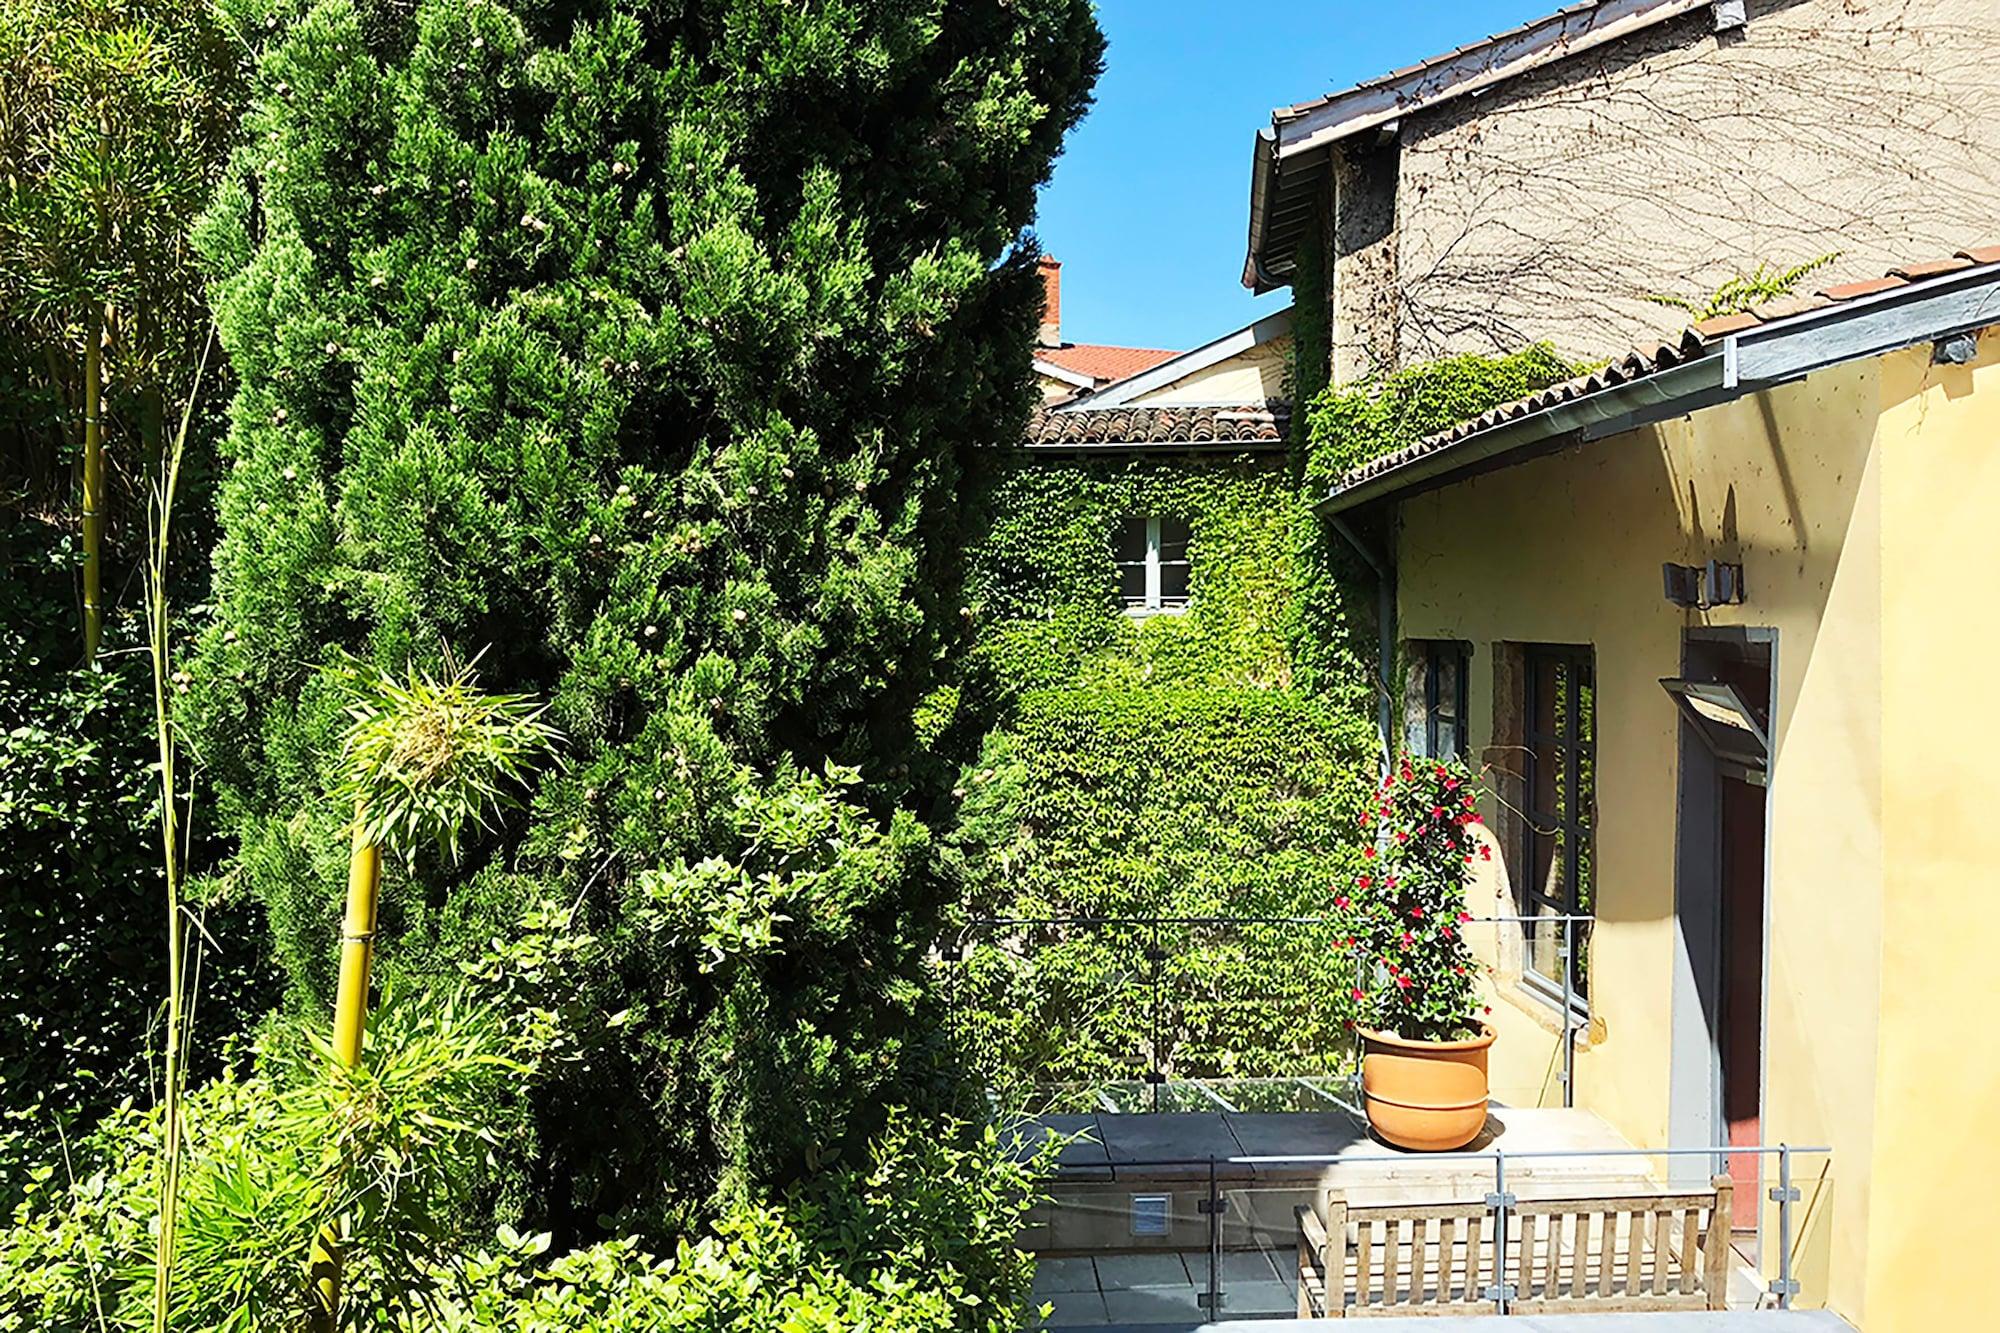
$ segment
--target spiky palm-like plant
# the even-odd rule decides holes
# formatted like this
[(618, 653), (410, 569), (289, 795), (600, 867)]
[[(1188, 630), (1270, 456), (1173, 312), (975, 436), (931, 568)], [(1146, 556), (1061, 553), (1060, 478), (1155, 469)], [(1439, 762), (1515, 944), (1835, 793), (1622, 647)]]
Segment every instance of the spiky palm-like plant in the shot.
[(461, 666), (449, 661), (442, 680), (411, 668), (401, 678), (348, 661), (334, 666), (354, 687), (336, 800), (357, 811), (357, 834), (378, 847), (392, 847), (408, 855), (426, 841), (434, 841), (455, 861), (468, 826), (485, 826), (489, 815), (512, 804), (531, 763), (562, 739), (556, 729), (544, 721), (545, 707), (527, 695), (484, 693), (476, 687), (475, 662)]

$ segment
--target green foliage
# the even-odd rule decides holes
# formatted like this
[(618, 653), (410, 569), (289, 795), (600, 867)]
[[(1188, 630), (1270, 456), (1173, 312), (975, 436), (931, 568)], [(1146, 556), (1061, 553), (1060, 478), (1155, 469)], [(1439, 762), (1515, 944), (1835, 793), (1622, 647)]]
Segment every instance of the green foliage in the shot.
[(1830, 252), (1786, 269), (1775, 269), (1761, 262), (1751, 271), (1733, 276), (1704, 298), (1695, 299), (1663, 294), (1648, 295), (1649, 302), (1686, 311), (1693, 323), (1746, 311), (1765, 302), (1791, 295), (1805, 278), (1831, 264), (1838, 256), (1838, 252)]
[[(966, 784), (960, 836), (968, 852), (969, 914), (1013, 918), (1312, 917), (1329, 910), (1331, 888), (1359, 864), (1352, 817), (1365, 788), (1366, 730), (1342, 723), (1311, 698), (1284, 689), (1117, 687), (1039, 691), (1024, 697), (1008, 726), (995, 732)], [(990, 1085), (1012, 1092), (1031, 1082), (1129, 1079), (1154, 1066), (1181, 1078), (1259, 1076), (1324, 1071), (1343, 1059), (1347, 962), (1326, 927), (1266, 924), (1141, 926), (1118, 923), (1096, 926), (1004, 927), (980, 937), (954, 977), (962, 1036)], [(1154, 971), (1149, 949), (1165, 954)]]
[(957, 1124), (924, 1123), (893, 1112), (865, 1168), (831, 1173), (789, 1198), (786, 1208), (739, 1206), (719, 1221), (712, 1234), (681, 1243), (670, 1260), (653, 1259), (629, 1240), (602, 1243), (539, 1268), (534, 1261), (549, 1238), (520, 1238), (503, 1229), (500, 1249), (476, 1254), (455, 1269), (434, 1323), (422, 1325), (423, 1333), (565, 1333), (578, 1328), (636, 1333), (680, 1329), (879, 1329), (902, 1333), (1007, 1333), (1024, 1325), (1033, 1264), (1013, 1246), (1023, 1215), (1035, 1198), (1033, 1163), (1017, 1159), (990, 1129), (980, 1138)]
[(939, 1100), (921, 965), (948, 889), (918, 810), (931, 807), (917, 713), (965, 631), (960, 573), (966, 463), (1024, 422), (1037, 285), (1021, 234), (1063, 135), (1084, 110), (1103, 46), (1085, 0), (831, 4), (231, 0), (256, 62), (245, 140), (197, 237), (214, 275), (218, 327), (236, 373), (212, 624), (191, 667), (191, 732), (216, 772), (241, 879), (265, 904), (301, 1010), (324, 1012), (340, 890), (342, 689), (312, 667), (342, 649), (400, 679), (488, 643), (480, 675), (492, 690), (547, 699), (571, 763), (539, 772), (521, 807), (467, 833), (460, 861), (424, 852), (384, 886), (383, 975), (448, 975), (532, 906), (593, 939), (546, 1006), (625, 1015), (616, 1035), (538, 1075), (532, 1221), (565, 1249), (618, 1228), (670, 1236), (732, 1198), (860, 1152), (891, 1102)]
[[(1292, 402), (1305, 405), (1316, 401), (1330, 383), (1332, 340), (1330, 324), (1332, 307), (1328, 285), (1324, 229), (1318, 216), (1301, 234), (1293, 276), (1292, 328)], [(1304, 461), (1303, 434), (1293, 442), (1294, 463)]]
[[(367, 1067), (342, 1066), (323, 1042), (289, 1027), (267, 1038), (253, 1076), (225, 1076), (191, 1093), (184, 1104), (182, 1206), (171, 1327), (244, 1331), (287, 1325), (303, 1311), (306, 1246), (321, 1221), (342, 1216), (351, 1235), (348, 1289), (366, 1328), (422, 1309), (430, 1298), (431, 1270), (452, 1261), (455, 1248), (481, 1218), (474, 1193), (509, 1136), (509, 1113), (519, 1110), (504, 1088), (531, 1052), (491, 1008), (464, 992), (429, 1002), (385, 1001), (378, 1014)], [(161, 1115), (127, 1107), (107, 1118), (76, 1150), (35, 1169), (0, 1248), (0, 1329), (79, 1329), (145, 1327), (151, 1315), (151, 1248)]]
[(1347, 713), (1371, 713), (1375, 696), (1374, 575), (1310, 508), (1345, 471), (1566, 378), (1578, 370), (1545, 345), (1536, 345), (1507, 356), (1461, 355), (1414, 366), (1349, 386), (1328, 386), (1308, 402), (1304, 414), (1304, 457), (1297, 462), (1302, 489), (1293, 528), (1292, 583), (1285, 630), (1298, 684)]
[[(1283, 548), (1289, 491), (1279, 462), (1258, 458), (1094, 459), (1062, 461), (1015, 456), (993, 466), (987, 526), (977, 546), (966, 588), (980, 628), (967, 677), (988, 707), (1018, 693), (1056, 685), (1280, 685), (1288, 678), (1280, 627), (1286, 589)], [(1110, 542), (1120, 521), (1134, 515), (1187, 519), (1193, 580), (1191, 603), (1185, 613), (1135, 622), (1121, 612)]]
[[(112, 616), (101, 670), (76, 669), (72, 543), (56, 527), (0, 509), (0, 685), (0, 899), (0, 1102), (41, 1140), (61, 1117), (81, 1124), (147, 1087), (149, 1036), (159, 999), (164, 912), (158, 849), (151, 698), (141, 627), (132, 616)], [(203, 1033), (216, 1045), (267, 1007), (274, 982), (254, 946), (263, 926), (255, 906), (235, 895), (207, 905), (210, 952), (203, 1009)]]
[(1491, 853), (1469, 830), (1482, 819), (1476, 812), (1475, 777), (1462, 761), (1442, 762), (1404, 754), (1395, 771), (1384, 775), (1360, 821), (1377, 839), (1363, 853), (1366, 863), (1336, 901), (1345, 935), (1344, 947), (1356, 950), (1365, 970), (1353, 994), (1362, 1024), (1410, 1039), (1448, 1041), (1474, 1036), (1478, 1030), (1477, 961), (1465, 939), (1466, 885), (1474, 859)]
[[(303, 1310), (306, 1245), (319, 1220), (346, 1218), (348, 1327), (424, 1333), (453, 1330), (857, 1328), (995, 1333), (1022, 1326), (1032, 1263), (1012, 1247), (1037, 1168), (988, 1131), (891, 1112), (865, 1163), (823, 1175), (776, 1206), (731, 1207), (708, 1234), (682, 1241), (668, 1260), (654, 1259), (631, 1237), (548, 1258), (550, 1235), (524, 1237), (504, 1221), (493, 1244), (495, 1161), (519, 1153), (524, 1105), (513, 1090), (529, 1065), (562, 1058), (566, 1043), (537, 1021), (500, 1023), (500, 995), (484, 981), (443, 998), (388, 999), (371, 1038), (371, 1066), (349, 1070), (290, 1028), (267, 1037), (255, 1073), (218, 1080), (190, 1095), (181, 1246), (172, 1328), (228, 1331), (294, 1327)], [(126, 1107), (65, 1156), (39, 1164), (0, 1241), (0, 1333), (145, 1328), (149, 1312), (150, 1213), (159, 1116)], [(494, 958), (492, 972), (515, 974), (517, 959)]]
[[(1353, 855), (1351, 812), (1365, 787), (1366, 728), (1294, 691), (1282, 634), (1290, 576), (1285, 552), (1296, 505), (1280, 458), (1050, 459), (1013, 455), (993, 475), (989, 527), (976, 549), (970, 587), (980, 629), (968, 669), (963, 715), (988, 721), (977, 759), (964, 771), (953, 849), (962, 862), (967, 915), (1024, 918), (1312, 915), (1324, 910), (1328, 888)], [(1156, 1067), (1187, 1077), (1296, 1073), (1340, 1059), (1343, 985), (1333, 985), (1326, 968), (1344, 964), (1324, 931), (1255, 926), (1145, 928), (1108, 924), (1012, 928), (982, 934), (950, 975), (960, 1038), (989, 1085), (1012, 1097), (1050, 1080), (1088, 1084)], [(1154, 515), (1187, 519), (1193, 595), (1186, 613), (1133, 621), (1121, 611), (1110, 540), (1123, 518)], [(1164, 954), (1155, 977), (1147, 950)]]
[(1345, 471), (1455, 425), (1500, 404), (1520, 398), (1574, 375), (1578, 370), (1542, 343), (1505, 356), (1469, 354), (1443, 358), (1347, 386), (1330, 386), (1309, 402), (1305, 416), (1309, 449), (1306, 473), (1308, 489), (1319, 496)]
[[(108, 433), (116, 453), (134, 470), (147, 466), (140, 442), (159, 449), (161, 392), (186, 383), (208, 324), (201, 279), (187, 237), (187, 221), (206, 205), (233, 136), (242, 94), (241, 49), (211, 6), (198, 0), (6, 0), (0, 7), (0, 153), (9, 167), (0, 177), (0, 308), (8, 312), (0, 356), (0, 475), (47, 499), (71, 488), (86, 315), (94, 303), (114, 311), (106, 363), (109, 379)], [(143, 497), (130, 488), (113, 493), (124, 516), (142, 517)]]

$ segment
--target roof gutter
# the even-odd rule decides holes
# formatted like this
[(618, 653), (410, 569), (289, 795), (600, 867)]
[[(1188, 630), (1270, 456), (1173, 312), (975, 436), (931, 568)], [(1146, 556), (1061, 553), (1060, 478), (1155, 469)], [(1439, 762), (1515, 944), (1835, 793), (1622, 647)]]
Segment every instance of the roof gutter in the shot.
[(1276, 188), (1277, 134), (1272, 127), (1258, 129), (1254, 139), (1250, 198), (1248, 247), (1241, 281), (1243, 286), (1260, 295), (1283, 284), (1264, 269), (1262, 257), (1265, 245), (1269, 201)]
[(1046, 442), (1022, 442), (1014, 447), (1028, 453), (1088, 455), (1106, 453), (1155, 453), (1170, 454), (1215, 453), (1238, 454), (1282, 451), (1287, 447), (1285, 440), (1260, 440), (1148, 441)]
[(1344, 487), (1337, 485), (1314, 508), (1331, 517), (1389, 497), (1401, 498), (1564, 447), (1604, 438), (1798, 379), (1822, 369), (2000, 323), (2000, 264), (1988, 264), (1850, 299), (1777, 322), (1725, 335), (1707, 355), (1481, 430)]
[(1546, 451), (1609, 436), (1654, 421), (1665, 420), (1734, 395), (1724, 392), (1724, 357), (1713, 355), (1582, 398), (1571, 400), (1495, 426), (1349, 486), (1337, 486), (1315, 506), (1321, 515), (1338, 515), (1390, 496), (1404, 497), (1519, 460), (1531, 450)]

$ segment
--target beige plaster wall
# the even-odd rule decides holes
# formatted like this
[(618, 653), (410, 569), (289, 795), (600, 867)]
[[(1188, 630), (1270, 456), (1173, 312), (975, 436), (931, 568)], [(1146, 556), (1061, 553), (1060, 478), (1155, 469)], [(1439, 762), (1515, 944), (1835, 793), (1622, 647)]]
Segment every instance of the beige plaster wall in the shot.
[(1648, 32), (1403, 122), (1394, 255), (1399, 309), (1392, 321), (1402, 364), (1454, 351), (1508, 349), (1545, 338), (1573, 357), (1600, 358), (1681, 328), (1687, 315), (1646, 301), (1648, 293), (1699, 296), (1762, 260), (1784, 266), (1838, 250), (1829, 274), (1852, 279), (1991, 239), (2000, 206), (2000, 10), (1997, 0), (1750, 0), (1747, 28), (1715, 35), (1706, 7)]
[(2000, 1231), (2000, 1052), (1989, 1030), (2000, 1007), (2000, 893), (1996, 893), (1993, 760), (2000, 752), (2000, 713), (1984, 705), (2000, 650), (2000, 616), (1992, 602), (2000, 575), (2000, 334), (1988, 332), (1973, 367), (1931, 367), (1922, 348), (1891, 359), (1883, 377), (1882, 453), (1885, 903), (1881, 939), (1883, 977), (1875, 1088), (1874, 1196), (1866, 1268), (1868, 1280), (1867, 1333), (1897, 1333), (1992, 1326), (1992, 1247)]
[(1291, 338), (1283, 334), (1132, 400), (1135, 406), (1157, 406), (1175, 404), (1233, 405), (1238, 406), (1255, 405), (1287, 396), (1285, 385), (1291, 353)]
[[(1778, 698), (1772, 795), (1765, 1140), (1834, 1144), (1842, 1186), (1812, 1219), (1799, 1249), (1815, 1293), (1844, 1310), (1858, 1310), (1874, 1089), (1881, 877), (1879, 461), (1874, 446), (1877, 366), (1870, 362), (1418, 496), (1402, 506), (1399, 536), (1399, 631), (1408, 638), (1466, 639), (1474, 645), (1470, 715), (1476, 748), (1493, 737), (1496, 643), (1589, 643), (1595, 651), (1598, 732), (1596, 929), (1592, 955), (1593, 1038), (1578, 1055), (1578, 1099), (1640, 1146), (1668, 1146), (1675, 887), (1678, 715), (1657, 681), (1680, 671), (1682, 630), (1704, 622), (1777, 628)], [(1497, 1088), (1546, 1087), (1554, 1015), (1502, 975), (1495, 986)], [(1660, 592), (1661, 562), (1699, 563), (1711, 557), (1741, 561), (1750, 595), (1745, 605), (1701, 613), (1671, 607)], [(1512, 894), (1494, 878), (1482, 906), (1508, 910)], [(1485, 749), (1477, 757), (1495, 766), (1516, 764), (1510, 753)]]

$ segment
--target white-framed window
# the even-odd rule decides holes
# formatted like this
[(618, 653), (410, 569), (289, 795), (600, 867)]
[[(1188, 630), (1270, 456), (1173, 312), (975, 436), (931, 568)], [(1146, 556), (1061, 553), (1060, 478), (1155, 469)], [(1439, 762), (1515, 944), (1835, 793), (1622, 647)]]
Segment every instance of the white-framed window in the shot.
[(1122, 521), (1114, 539), (1114, 557), (1118, 568), (1121, 600), (1128, 614), (1137, 616), (1179, 612), (1189, 604), (1191, 589), (1191, 565), (1189, 559), (1189, 525), (1186, 519), (1163, 516), (1133, 516)]

